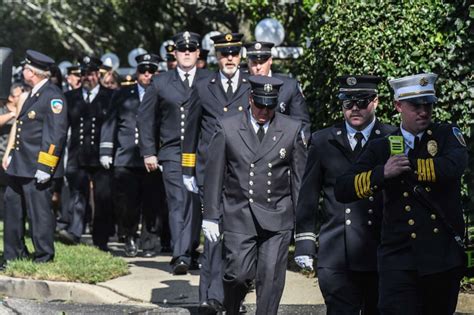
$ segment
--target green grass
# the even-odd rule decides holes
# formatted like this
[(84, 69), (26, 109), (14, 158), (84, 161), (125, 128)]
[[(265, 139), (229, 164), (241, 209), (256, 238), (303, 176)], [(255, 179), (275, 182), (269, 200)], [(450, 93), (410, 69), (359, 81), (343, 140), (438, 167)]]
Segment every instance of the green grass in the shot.
[[(77, 282), (93, 284), (109, 280), (129, 273), (126, 261), (122, 259), (101, 251), (93, 247), (85, 245), (68, 246), (55, 241), (55, 258), (53, 262), (43, 263), (35, 263), (30, 260), (21, 260), (11, 261), (4, 272), (0, 274), (12, 277), (42, 280)], [(2, 255), (3, 253), (3, 222), (0, 222), (0, 249)], [(35, 252), (30, 238), (26, 238), (26, 244), (30, 253)]]

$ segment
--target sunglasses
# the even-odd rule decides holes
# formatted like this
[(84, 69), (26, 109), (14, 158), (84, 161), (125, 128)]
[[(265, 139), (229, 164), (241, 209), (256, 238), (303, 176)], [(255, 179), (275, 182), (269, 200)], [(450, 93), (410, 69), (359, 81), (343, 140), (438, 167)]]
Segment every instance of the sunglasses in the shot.
[(238, 56), (240, 53), (240, 51), (233, 51), (229, 52), (220, 52), (221, 56), (225, 58), (226, 58), (230, 55), (234, 57)]
[(194, 52), (198, 49), (195, 47), (188, 47), (190, 48), (184, 47), (177, 47), (177, 51), (180, 52), (184, 52), (188, 51), (190, 52)]
[(147, 72), (151, 74), (154, 74), (157, 70), (158, 68), (156, 66), (148, 65), (146, 66), (139, 66), (137, 69), (137, 71), (141, 74), (145, 74)]
[(375, 98), (375, 96), (372, 96), (367, 98), (353, 99), (342, 100), (342, 104), (343, 108), (348, 110), (352, 109), (356, 104), (359, 109), (366, 109), (369, 105)]

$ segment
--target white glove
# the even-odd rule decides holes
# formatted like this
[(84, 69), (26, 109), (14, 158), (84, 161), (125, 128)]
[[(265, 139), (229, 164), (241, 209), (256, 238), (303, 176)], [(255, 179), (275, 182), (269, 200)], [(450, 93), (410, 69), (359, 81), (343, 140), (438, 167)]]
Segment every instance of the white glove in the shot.
[(144, 159), (144, 163), (147, 171), (150, 172), (155, 171), (158, 167), (158, 160), (156, 155), (151, 155), (149, 156), (145, 156)]
[(216, 242), (219, 238), (220, 235), (219, 228), (218, 220), (210, 220), (204, 219), (202, 222), (202, 227), (204, 235), (208, 241), (212, 242)]
[(188, 191), (198, 194), (198, 188), (196, 180), (194, 176), (184, 175), (183, 176), (183, 181), (184, 185)]
[(159, 170), (160, 170), (161, 173), (163, 173), (163, 166), (162, 165), (158, 163), (157, 165)]
[(101, 156), (100, 159), (100, 163), (104, 168), (108, 170), (111, 167), (113, 160), (111, 156)]
[(39, 170), (37, 170), (34, 176), (37, 181), (37, 183), (42, 184), (43, 184), (49, 181), (51, 177), (51, 175), (43, 171)]
[(311, 269), (309, 270), (313, 271), (313, 259), (311, 256), (303, 255), (301, 256), (296, 256), (294, 259), (297, 264), (300, 268), (307, 269)]

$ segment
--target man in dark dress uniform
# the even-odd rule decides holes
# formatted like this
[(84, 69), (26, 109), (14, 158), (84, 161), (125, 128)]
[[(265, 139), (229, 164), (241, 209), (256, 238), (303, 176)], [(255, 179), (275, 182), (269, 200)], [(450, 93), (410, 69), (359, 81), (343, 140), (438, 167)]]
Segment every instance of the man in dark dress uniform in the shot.
[(145, 166), (149, 172), (155, 171), (160, 165), (163, 169), (163, 176), (169, 212), (169, 219), (173, 252), (172, 265), (174, 274), (186, 274), (192, 263), (199, 240), (199, 232), (200, 214), (197, 196), (187, 191), (183, 184), (181, 160), (181, 144), (185, 131), (185, 124), (189, 109), (189, 97), (197, 81), (208, 76), (208, 70), (197, 69), (195, 65), (198, 58), (200, 35), (186, 31), (178, 34), (173, 39), (176, 45), (175, 55), (179, 66), (171, 71), (154, 76), (152, 82), (146, 91), (142, 102), (138, 110), (139, 143), (141, 156), (144, 158)]
[(205, 170), (203, 226), (204, 235), (211, 242), (215, 242), (220, 238), (219, 221), (222, 216), (224, 257), (224, 304), (227, 314), (238, 314), (240, 305), (248, 290), (249, 283), (256, 278), (257, 304), (256, 314), (277, 314), (278, 309), (284, 286), (288, 252), (294, 221), (295, 209), (306, 157), (306, 151), (301, 134), (302, 123), (274, 111), (277, 104), (278, 90), (284, 82), (278, 79), (264, 76), (253, 76), (249, 78), (252, 87), (250, 105), (244, 113), (219, 120), (216, 125), (216, 131), (209, 145), (209, 153)]
[(16, 141), (11, 154), (11, 160), (6, 172), (9, 176), (9, 180), (5, 195), (4, 244), (4, 258), (6, 262), (20, 258), (27, 258), (29, 254), (24, 242), (25, 232), (25, 221), (29, 218), (31, 235), (35, 249), (34, 262), (45, 262), (53, 260), (55, 255), (54, 246), (55, 216), (52, 210), (52, 179), (63, 177), (63, 169), (60, 159), (64, 148), (68, 125), (66, 104), (64, 96), (60, 89), (49, 81), (50, 72), (49, 67), (54, 64), (54, 60), (43, 54), (32, 50), (28, 50), (24, 61), (23, 76), (26, 83), (32, 86), (32, 91), (24, 104), (16, 122)]
[(271, 50), (274, 45), (273, 43), (257, 41), (244, 44), (247, 50), (248, 68), (250, 75), (262, 75), (275, 77), (285, 82), (279, 92), (278, 104), (275, 110), (281, 113), (288, 115), (293, 118), (303, 122), (303, 128), (306, 140), (310, 137), (310, 121), (308, 109), (303, 96), (300, 85), (296, 80), (285, 75), (274, 73), (272, 72), (271, 67), (273, 60)]
[[(328, 314), (362, 314), (377, 314), (378, 284), (376, 251), (380, 238), (382, 197), (380, 193), (371, 201), (367, 199), (350, 203), (340, 203), (336, 201), (334, 194), (335, 179), (347, 171), (371, 140), (383, 137), (396, 129), (391, 126), (382, 124), (375, 118), (375, 112), (378, 105), (377, 86), (382, 79), (373, 75), (358, 76), (346, 75), (338, 78), (339, 84), (339, 96), (345, 121), (314, 133), (311, 139), (306, 167), (297, 208), (295, 261), (301, 266), (312, 269), (313, 259), (316, 255), (316, 238), (315, 231), (318, 223), (322, 223), (319, 236), (319, 250), (317, 255), (318, 275), (319, 285), (324, 297)], [(319, 212), (319, 198), (323, 196), (323, 209)]]
[[(191, 96), (186, 129), (184, 136), (182, 161), (183, 171), (183, 180), (187, 189), (195, 193), (201, 192), (201, 203), (202, 201), (202, 187), (204, 180), (204, 168), (208, 154), (208, 144), (214, 132), (217, 118), (230, 116), (245, 111), (248, 106), (249, 86), (247, 79), (248, 75), (243, 73), (238, 67), (241, 59), (242, 34), (234, 33), (228, 33), (212, 37), (216, 51), (219, 69), (215, 74), (210, 76), (205, 80), (198, 82)], [(223, 296), (222, 279), (222, 252), (220, 242), (211, 243), (205, 240), (204, 249), (201, 259), (200, 294), (201, 312), (215, 313), (217, 311), (222, 311)]]
[(454, 314), (457, 302), (457, 298), (465, 260), (461, 236), (464, 230), (464, 226), (460, 194), (460, 179), (467, 165), (467, 155), (466, 144), (458, 127), (452, 124), (438, 124), (431, 121), (433, 105), (437, 100), (434, 87), (437, 75), (432, 73), (424, 73), (388, 81), (394, 90), (395, 109), (401, 114), (401, 127), (388, 137), (371, 141), (358, 160), (345, 175), (338, 178), (335, 188), (336, 199), (342, 202), (350, 202), (362, 199), (371, 199), (378, 193), (383, 191), (384, 202), (381, 241), (378, 251), (379, 285), (379, 309), (382, 314)]
[[(168, 216), (162, 180), (162, 176), (160, 171), (150, 173), (146, 172), (139, 150), (138, 143), (139, 136), (136, 117), (138, 108), (152, 77), (158, 70), (159, 56), (152, 54), (142, 54), (135, 58), (138, 66), (136, 71), (137, 83), (125, 86), (115, 93), (112, 98), (110, 111), (106, 121), (102, 126), (100, 148), (100, 162), (105, 169), (109, 169), (113, 164), (114, 172), (115, 202), (119, 220), (125, 237), (125, 254), (130, 257), (136, 256), (138, 252), (137, 234), (141, 216), (142, 218), (141, 245), (144, 257), (153, 257), (156, 253), (155, 247), (158, 243), (158, 237), (161, 231), (168, 228)], [(162, 246), (168, 246), (170, 239), (162, 239)], [(155, 191), (158, 187), (161, 191)], [(167, 220), (163, 222), (159, 219)]]
[(107, 244), (109, 236), (114, 235), (114, 218), (111, 195), (111, 171), (103, 169), (99, 161), (99, 148), (101, 129), (103, 123), (107, 117), (108, 108), (113, 91), (104, 87), (99, 84), (99, 68), (101, 61), (97, 58), (86, 56), (81, 63), (82, 87), (65, 93), (68, 104), (68, 117), (70, 122), (71, 134), (68, 149), (68, 159), (66, 175), (70, 189), (70, 212), (72, 216), (71, 221), (67, 229), (59, 231), (60, 238), (63, 242), (74, 244), (78, 243), (83, 232), (86, 209), (89, 199), (90, 184), (93, 184), (94, 212), (92, 237), (94, 245), (103, 250), (108, 250)]

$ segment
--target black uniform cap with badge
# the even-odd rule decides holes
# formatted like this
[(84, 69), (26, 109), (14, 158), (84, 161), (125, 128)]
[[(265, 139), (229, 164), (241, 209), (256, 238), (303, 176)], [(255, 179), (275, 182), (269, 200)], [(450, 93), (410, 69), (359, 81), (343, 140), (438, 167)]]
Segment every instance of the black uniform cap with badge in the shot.
[(237, 56), (240, 52), (242, 45), (242, 39), (244, 35), (239, 33), (224, 33), (226, 34), (221, 34), (211, 37), (211, 40), (213, 40), (216, 52), (219, 52), (223, 57), (227, 57), (228, 55)]
[(341, 102), (344, 109), (352, 109), (355, 104), (360, 109), (366, 109), (370, 103), (374, 100), (378, 92), (378, 84), (382, 81), (381, 77), (370, 75), (346, 75), (337, 77), (339, 84), (339, 91), (338, 98)]
[(260, 61), (265, 61), (269, 59), (272, 55), (271, 51), (274, 45), (273, 43), (256, 41), (257, 42), (251, 42), (244, 45), (247, 51), (246, 53), (248, 59)]
[(80, 63), (81, 75), (85, 75), (91, 72), (99, 71), (102, 64), (102, 62), (99, 58), (91, 56), (84, 56)]
[(52, 58), (40, 52), (33, 50), (27, 50), (26, 52), (26, 56), (24, 60), (20, 63), (24, 66), (28, 65), (34, 68), (44, 71), (50, 71), (50, 66), (51, 66), (56, 62)]
[(274, 109), (278, 102), (278, 95), (280, 87), (283, 85), (283, 81), (279, 79), (273, 77), (263, 76), (249, 76), (248, 80), (251, 86), (251, 95), (253, 99), (255, 106), (259, 108), (265, 108)]
[(78, 63), (77, 65), (73, 65), (69, 67), (66, 68), (67, 75), (72, 75), (80, 77), (81, 75), (81, 71), (80, 66)]
[(159, 62), (163, 61), (162, 60), (158, 55), (149, 53), (147, 53), (136, 56), (135, 59), (137, 63), (137, 71), (142, 74), (143, 74), (148, 71), (149, 73), (153, 74), (157, 72), (159, 66)]
[(176, 34), (177, 35), (173, 36), (173, 40), (175, 44), (176, 48), (176, 50), (180, 52), (184, 52), (188, 51), (191, 52), (195, 52), (198, 48), (199, 50), (200, 42), (200, 35), (196, 33), (187, 31)]

